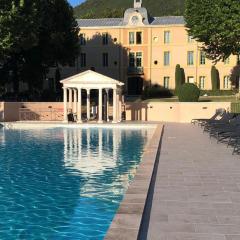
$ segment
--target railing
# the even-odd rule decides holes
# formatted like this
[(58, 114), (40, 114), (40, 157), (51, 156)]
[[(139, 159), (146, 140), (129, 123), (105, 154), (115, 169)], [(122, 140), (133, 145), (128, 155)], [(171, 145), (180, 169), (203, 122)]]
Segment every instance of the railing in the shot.
[(128, 67), (128, 74), (131, 75), (143, 75), (144, 73), (144, 68), (142, 67)]
[(47, 109), (34, 109), (20, 108), (19, 111), (19, 120), (22, 121), (62, 121), (63, 119), (63, 110), (61, 109), (55, 109), (51, 108)]

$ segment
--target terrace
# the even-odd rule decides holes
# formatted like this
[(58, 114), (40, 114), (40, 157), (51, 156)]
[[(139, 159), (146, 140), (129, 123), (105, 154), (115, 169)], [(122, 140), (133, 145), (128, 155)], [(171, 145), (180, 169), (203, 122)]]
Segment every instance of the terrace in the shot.
[(144, 219), (142, 233), (140, 239), (181, 240), (235, 240), (240, 239), (240, 167), (239, 156), (232, 155), (232, 149), (228, 148), (223, 144), (217, 144), (216, 139), (209, 139), (208, 134), (202, 132), (201, 128), (187, 124), (167, 124), (165, 127), (155, 182), (153, 192), (151, 211), (150, 217)]

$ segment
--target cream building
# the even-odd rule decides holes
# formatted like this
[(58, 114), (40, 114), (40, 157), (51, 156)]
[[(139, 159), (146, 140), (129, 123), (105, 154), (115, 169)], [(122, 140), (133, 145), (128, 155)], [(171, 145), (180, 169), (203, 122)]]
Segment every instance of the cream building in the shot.
[[(126, 10), (123, 18), (103, 19), (78, 19), (80, 31), (79, 35), (81, 48), (81, 52), (74, 68), (66, 68), (62, 70), (62, 77), (90, 69), (121, 81), (125, 82), (125, 90), (128, 95), (136, 95), (140, 94), (145, 86), (152, 84), (157, 84), (170, 89), (175, 89), (175, 68), (178, 63), (185, 70), (186, 82), (196, 83), (202, 89), (211, 89), (211, 67), (213, 63), (205, 57), (201, 49), (201, 43), (194, 40), (188, 35), (185, 26), (184, 18), (180, 16), (154, 17), (150, 17), (146, 9), (142, 7), (142, 0), (134, 0), (134, 7)], [(231, 89), (230, 74), (237, 61), (237, 56), (232, 56), (227, 60), (216, 65), (220, 75), (220, 89)]]

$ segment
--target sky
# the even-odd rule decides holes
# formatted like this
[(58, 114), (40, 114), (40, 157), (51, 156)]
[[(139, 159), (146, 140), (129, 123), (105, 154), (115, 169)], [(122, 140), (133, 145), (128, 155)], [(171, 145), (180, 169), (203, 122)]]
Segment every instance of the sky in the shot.
[(71, 5), (74, 6), (79, 5), (81, 3), (85, 1), (86, 0), (68, 0)]

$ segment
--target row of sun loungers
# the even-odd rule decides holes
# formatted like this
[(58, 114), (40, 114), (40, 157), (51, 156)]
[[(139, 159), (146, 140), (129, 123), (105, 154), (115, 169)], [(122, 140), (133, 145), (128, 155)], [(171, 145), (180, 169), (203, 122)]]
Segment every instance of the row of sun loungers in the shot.
[(204, 133), (208, 133), (210, 138), (214, 138), (216, 139), (218, 143), (225, 143), (228, 147), (232, 147), (233, 149), (233, 154), (240, 154), (240, 114), (231, 113), (227, 112), (223, 109), (219, 109), (213, 117), (209, 119), (194, 119), (192, 120), (192, 124), (200, 126), (203, 130)]

